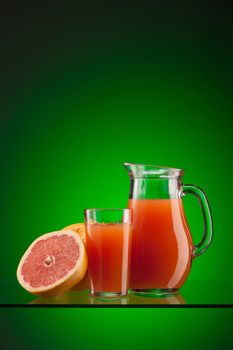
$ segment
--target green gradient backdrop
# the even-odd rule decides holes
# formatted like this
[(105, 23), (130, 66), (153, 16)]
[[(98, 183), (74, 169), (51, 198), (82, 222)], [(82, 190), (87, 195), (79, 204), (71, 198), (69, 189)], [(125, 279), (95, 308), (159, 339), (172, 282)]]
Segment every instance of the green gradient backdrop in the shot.
[[(2, 15), (9, 19), (2, 35), (3, 54), (1, 58), (4, 88), (1, 95), (1, 223), (2, 227), (1, 278), (14, 281), (18, 261), (30, 242), (40, 234), (61, 228), (70, 223), (82, 221), (84, 207), (121, 207), (127, 204), (129, 181), (121, 164), (126, 161), (164, 165), (185, 169), (184, 182), (197, 184), (206, 191), (213, 213), (215, 237), (211, 248), (201, 257), (194, 262), (189, 280), (227, 282), (232, 274), (231, 248), (233, 243), (231, 199), (232, 145), (232, 35), (230, 9), (204, 6), (199, 6), (195, 1), (195, 5), (173, 4), (166, 3), (157, 8), (141, 7), (135, 3), (133, 8), (114, 4), (107, 6), (89, 4), (77, 10), (60, 5), (56, 7), (41, 4), (39, 8), (10, 8)], [(69, 329), (79, 334), (84, 350), (94, 344), (94, 339), (100, 343), (107, 341), (121, 329), (121, 336), (114, 342), (116, 349), (128, 336), (128, 332), (135, 335), (131, 343), (135, 349), (143, 347), (156, 326), (158, 331), (165, 328), (168, 318), (180, 323), (186, 331), (194, 328), (197, 321), (202, 331), (200, 337), (205, 338), (205, 330), (216, 334), (210, 344), (220, 344), (229, 329), (230, 311), (213, 310), (209, 312), (185, 310), (47, 310), (8, 310), (3, 313), (5, 327), (12, 325), (5, 333), (28, 346), (36, 341), (37, 337), (32, 331), (37, 328), (51, 346), (50, 331), (54, 338), (61, 321), (66, 323), (54, 343), (62, 349), (62, 340), (71, 345), (73, 339), (69, 337)], [(200, 240), (203, 228), (201, 212), (194, 198), (184, 198), (186, 213), (196, 242)], [(149, 344), (165, 346), (162, 333)], [(171, 337), (177, 335), (183, 336), (182, 329), (174, 328), (170, 321)], [(213, 317), (226, 319), (226, 326), (217, 327)], [(139, 324), (143, 326), (138, 334), (134, 331)], [(89, 321), (93, 334), (93, 339), (88, 330)], [(57, 317), (57, 321), (50, 326), (52, 317)], [(107, 323), (111, 314), (113, 323)], [(32, 335), (26, 339), (27, 331)], [(42, 347), (42, 339), (37, 346)]]

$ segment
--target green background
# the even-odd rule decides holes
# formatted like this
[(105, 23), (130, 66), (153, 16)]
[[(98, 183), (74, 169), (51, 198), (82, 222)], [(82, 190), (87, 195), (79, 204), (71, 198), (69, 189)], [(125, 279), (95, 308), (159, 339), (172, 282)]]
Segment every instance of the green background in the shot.
[[(121, 164), (126, 161), (176, 167), (185, 169), (184, 183), (197, 184), (205, 190), (211, 206), (214, 223), (214, 240), (209, 250), (194, 262), (189, 280), (196, 281), (227, 283), (232, 275), (232, 212), (231, 208), (232, 138), (232, 28), (231, 9), (226, 5), (210, 6), (206, 3), (165, 2), (153, 6), (146, 2), (127, 5), (122, 2), (77, 4), (73, 6), (41, 4), (37, 7), (10, 6), (2, 12), (2, 52), (1, 63), (2, 77), (0, 142), (1, 148), (1, 222), (2, 229), (1, 279), (7, 282), (15, 281), (15, 272), (20, 258), (28, 246), (38, 235), (61, 228), (71, 223), (83, 221), (83, 209), (87, 207), (126, 207), (129, 189), (129, 179)], [(3, 333), (10, 346), (16, 344), (41, 347), (47, 344), (62, 348), (76, 343), (84, 349), (100, 344), (107, 349), (110, 342), (117, 348), (124, 344), (136, 348), (155, 346), (165, 348), (168, 343), (167, 335), (174, 340), (174, 345), (185, 345), (189, 335), (203, 343), (207, 336), (209, 345), (221, 344), (230, 329), (232, 310), (121, 310), (80, 310), (42, 310), (2, 310)], [(201, 212), (195, 199), (187, 197), (183, 200), (195, 243), (201, 239), (203, 227)]]

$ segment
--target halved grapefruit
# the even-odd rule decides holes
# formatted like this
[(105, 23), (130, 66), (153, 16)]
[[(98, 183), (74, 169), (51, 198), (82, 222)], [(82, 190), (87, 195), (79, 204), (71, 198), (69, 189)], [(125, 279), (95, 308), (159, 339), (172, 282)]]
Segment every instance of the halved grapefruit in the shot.
[(17, 270), (17, 278), (22, 287), (32, 294), (47, 296), (52, 296), (61, 294), (75, 285), (82, 280), (85, 275), (87, 268), (87, 255), (86, 250), (81, 238), (71, 230), (65, 230), (63, 231), (57, 231), (45, 234), (36, 239), (29, 247), (22, 257)]

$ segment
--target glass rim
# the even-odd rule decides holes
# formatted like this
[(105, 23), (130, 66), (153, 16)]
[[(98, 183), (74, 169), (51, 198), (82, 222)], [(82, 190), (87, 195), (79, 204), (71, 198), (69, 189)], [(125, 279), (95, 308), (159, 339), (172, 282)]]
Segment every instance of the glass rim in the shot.
[(85, 207), (84, 212), (90, 211), (88, 212), (95, 211), (132, 211), (132, 209), (130, 208), (86, 208)]

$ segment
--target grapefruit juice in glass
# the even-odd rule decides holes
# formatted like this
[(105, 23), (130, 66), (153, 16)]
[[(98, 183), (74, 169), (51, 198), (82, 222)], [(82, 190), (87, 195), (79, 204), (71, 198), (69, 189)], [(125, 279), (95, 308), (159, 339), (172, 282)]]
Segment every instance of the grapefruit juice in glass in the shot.
[[(183, 171), (179, 169), (160, 167), (152, 165), (125, 163), (124, 165), (129, 174), (131, 183), (130, 190), (130, 196), (128, 205), (132, 210), (132, 242), (131, 261), (130, 288), (137, 293), (153, 295), (154, 294), (165, 294), (175, 292), (180, 288), (188, 277), (193, 259), (204, 252), (210, 244), (212, 237), (212, 223), (210, 209), (204, 192), (199, 188), (192, 185), (182, 185), (182, 179)], [(201, 206), (204, 218), (205, 227), (203, 239), (196, 247), (193, 243), (192, 237), (185, 217), (182, 200), (183, 195), (187, 193), (194, 194), (198, 199)]]
[(131, 213), (130, 209), (87, 209), (85, 212), (85, 220), (87, 235), (88, 271), (91, 283), (91, 294), (97, 296), (113, 297), (115, 296), (126, 295), (128, 291), (129, 281), (129, 277), (131, 245)]

